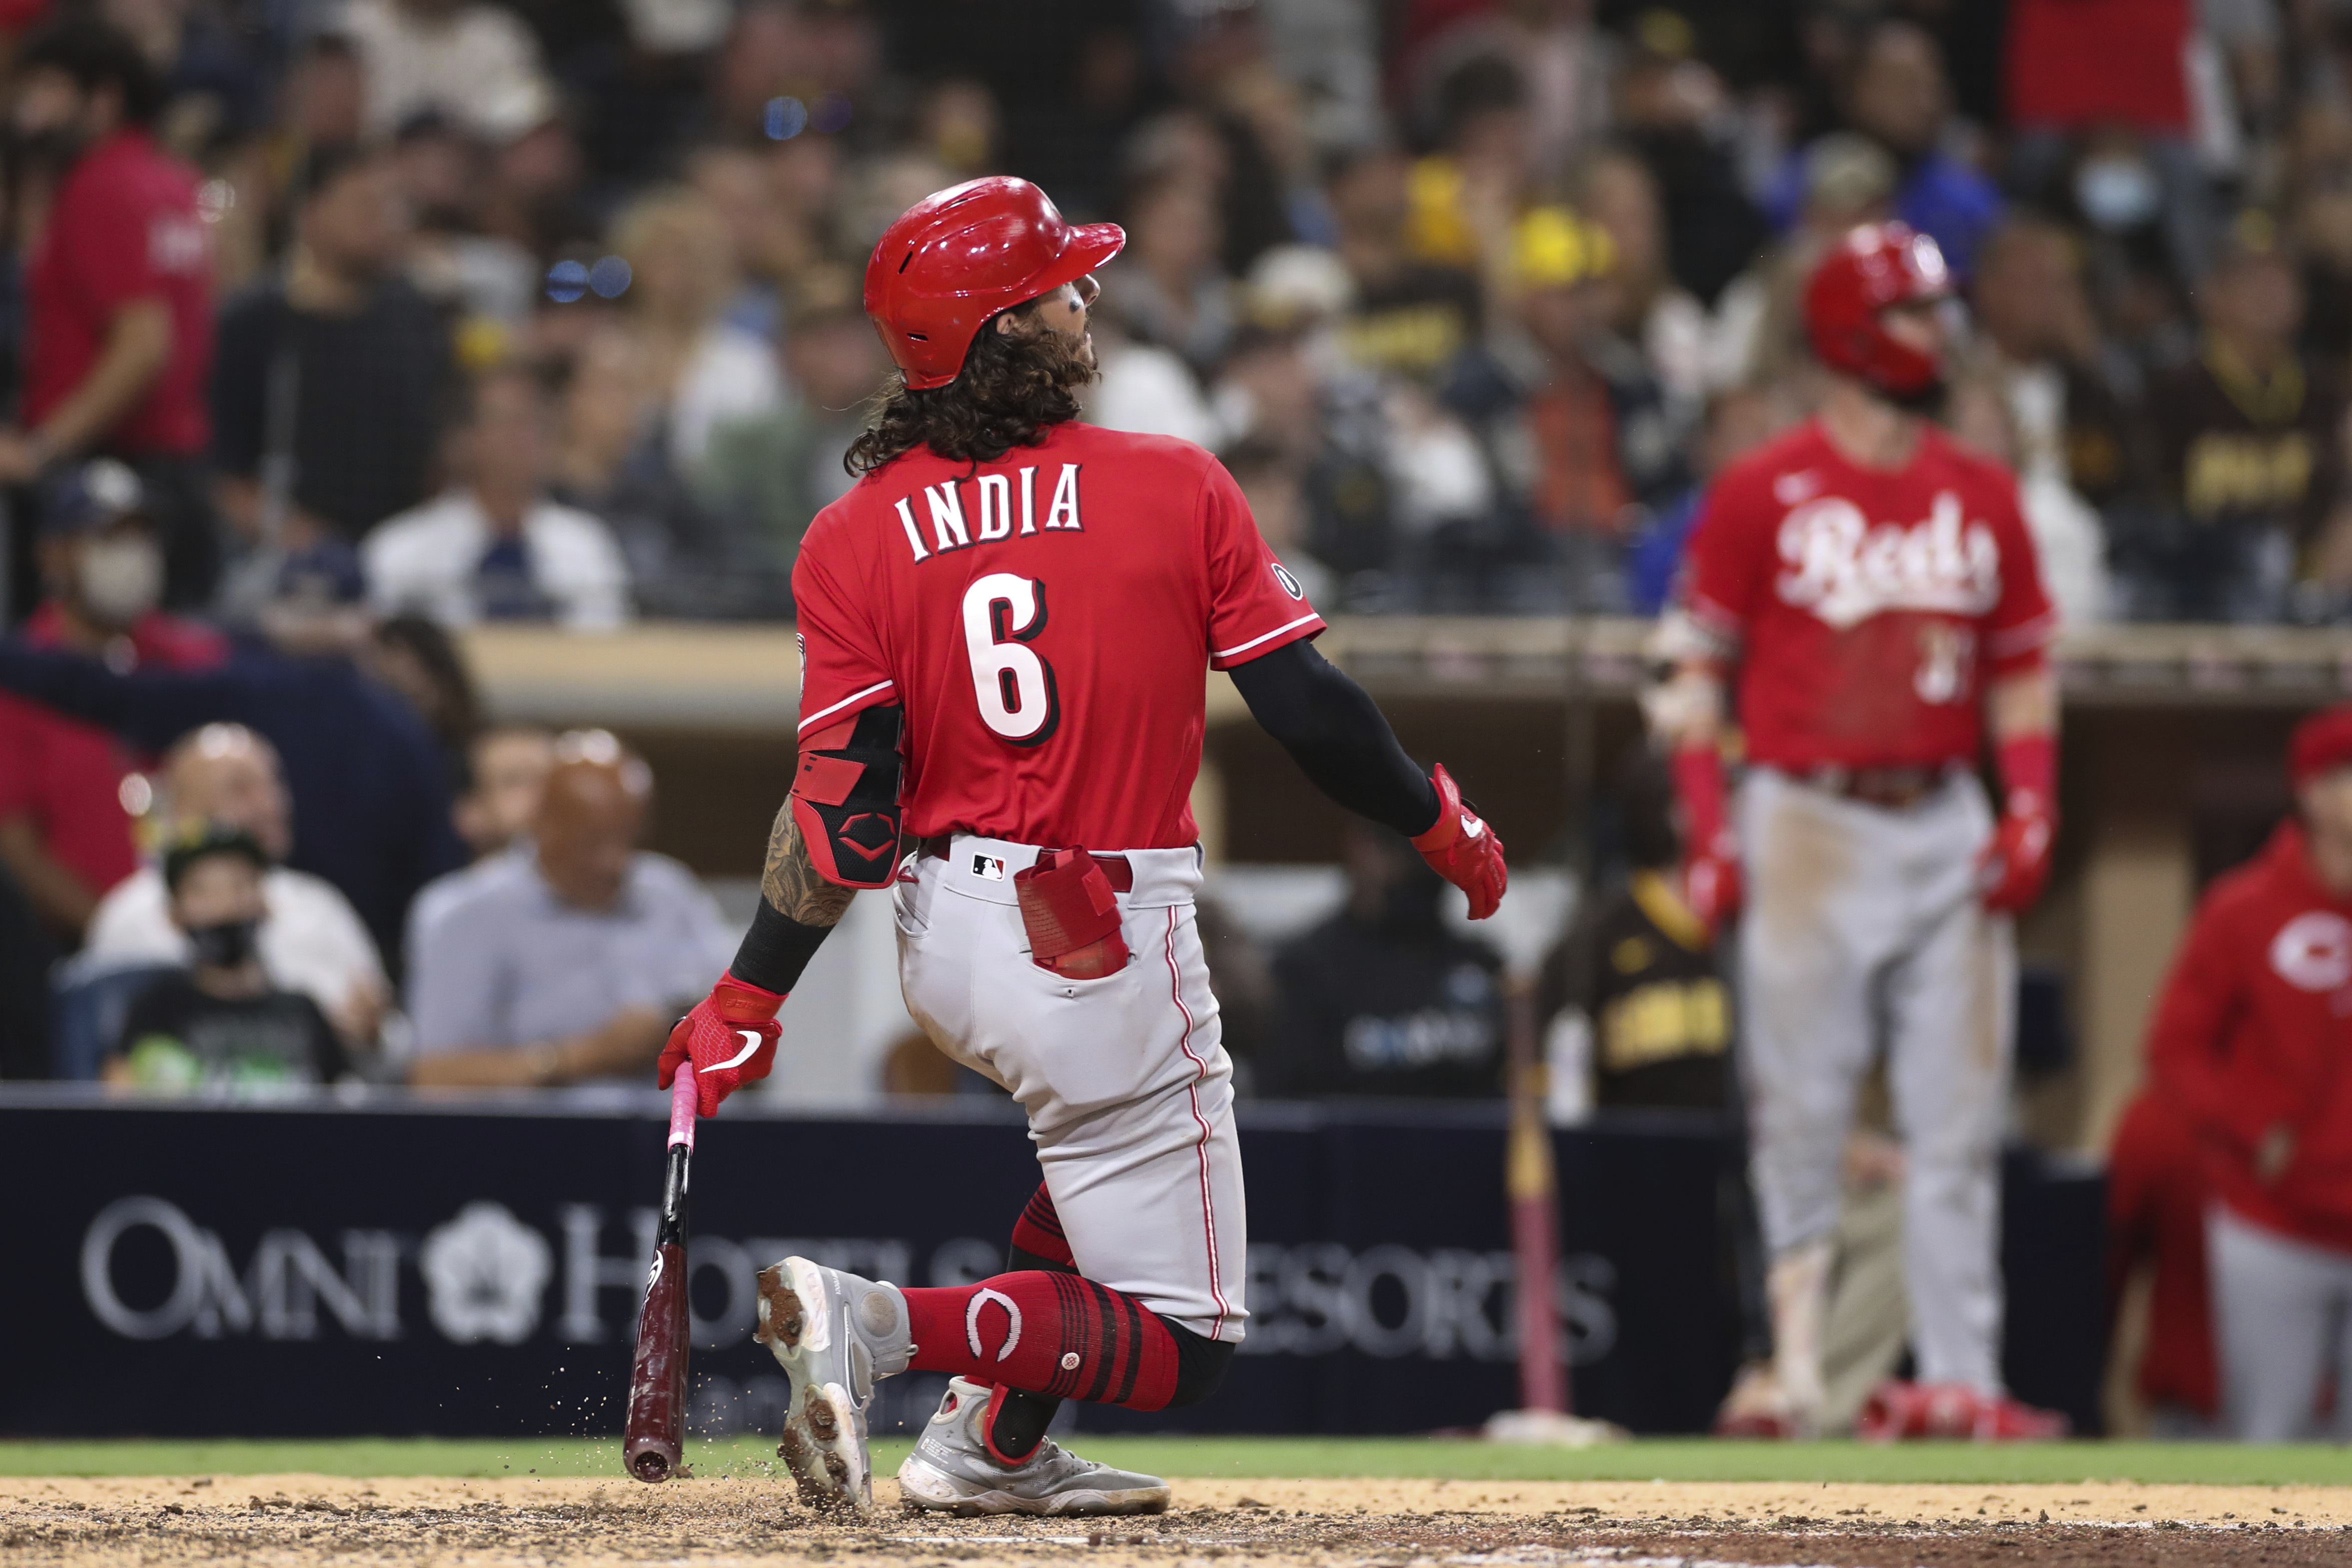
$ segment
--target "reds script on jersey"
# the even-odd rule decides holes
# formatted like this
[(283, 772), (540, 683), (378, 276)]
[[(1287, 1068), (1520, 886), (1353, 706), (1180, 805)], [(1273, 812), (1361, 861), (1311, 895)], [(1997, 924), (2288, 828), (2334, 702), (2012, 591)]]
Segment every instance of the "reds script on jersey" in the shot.
[(1965, 451), (1932, 426), (1923, 427), (1914, 460), (1899, 471), (1864, 469), (1848, 462), (1810, 421), (1727, 468), (1712, 487), (1689, 547), (1687, 610), (1705, 633), (1743, 652), (1738, 706), (1752, 761), (1796, 770), (1820, 766), (1929, 766), (1977, 758), (1981, 742), (1981, 681), (2030, 664), (2057, 631), (2010, 475)]
[(1204, 666), (1224, 669), (1322, 631), (1325, 624), (1261, 538), (1235, 483), (1210, 455), (1188, 443), (1066, 423), (992, 465), (945, 460), (919, 448), (869, 475), (813, 521), (793, 574), (803, 655), (800, 732), (891, 701), (906, 708), (904, 823), (919, 838), (956, 831), (1026, 844), (1111, 850), (1189, 847), (1198, 836), (1189, 805), (1204, 730)]

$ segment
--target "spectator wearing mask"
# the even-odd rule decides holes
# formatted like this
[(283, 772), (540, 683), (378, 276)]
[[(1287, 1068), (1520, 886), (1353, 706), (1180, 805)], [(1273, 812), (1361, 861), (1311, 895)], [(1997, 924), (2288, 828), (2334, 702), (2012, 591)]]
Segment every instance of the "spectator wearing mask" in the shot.
[[(2179, 275), (2193, 277), (2205, 268), (2214, 224), (2210, 193), (2218, 175), (2237, 173), (2245, 153), (2235, 96), (2220, 81), (2225, 68), (2214, 46), (2232, 31), (2227, 14), (2277, 25), (2267, 0), (2243, 5), (2201, 0), (2013, 0), (2004, 38), (2010, 187), (2021, 199), (2056, 204), (2066, 197), (2095, 228), (2118, 233), (2139, 229), (2158, 216)], [(2221, 135), (2198, 147), (2200, 113)], [(2240, 87), (2275, 74), (2273, 66), (2239, 76)], [(2071, 162), (2073, 190), (2059, 190)], [(2074, 156), (2084, 142), (2093, 144), (2089, 157)]]
[(2294, 732), (2288, 762), (2299, 808), (2255, 860), (2217, 881), (2205, 895), (2174, 960), (2149, 1030), (2149, 1067), (2156, 1092), (2192, 1125), (2216, 1198), (2208, 1221), (2222, 1412), (2240, 1440), (2279, 1442), (2322, 1436), (2352, 1439), (2352, 1405), (2337, 1381), (2329, 1434), (2320, 1430), (2319, 1395), (2352, 1359), (2352, 1071), (2347, 1073), (2342, 999), (2352, 984), (2352, 707), (2338, 706), (2307, 719)]
[(213, 380), (215, 493), (224, 517), (247, 541), (263, 540), (265, 499), (274, 464), (284, 465), (285, 506), (278, 544), (296, 572), (306, 558), (319, 555), (339, 599), (357, 596), (358, 572), (352, 549), (373, 526), (425, 498), (438, 411), (452, 372), (448, 335), (439, 314), (401, 274), (409, 219), (386, 158), (355, 146), (313, 147), (302, 166), (293, 194), (294, 244), (284, 271), (244, 290), (223, 307)]
[(170, 921), (190, 956), (187, 970), (158, 977), (131, 1002), (119, 1046), (102, 1067), (108, 1082), (152, 1090), (267, 1090), (297, 1083), (334, 1082), (347, 1074), (350, 1063), (335, 1030), (309, 995), (276, 988), (258, 952), (257, 933), (267, 909), (264, 881), (271, 862), (255, 837), (240, 829), (215, 824), (173, 844), (161, 873), (168, 891)]
[(628, 620), (628, 570), (610, 529), (597, 517), (549, 497), (551, 430), (547, 398), (534, 373), (512, 365), (486, 372), (472, 391), (471, 405), (450, 446), (463, 482), (431, 502), (387, 520), (366, 539), (362, 553), (370, 602), (382, 612), (415, 612), (451, 627), (489, 620), (551, 620), (574, 630), (604, 630)]
[(1273, 1097), (1491, 1098), (1500, 1093), (1504, 1025), (1499, 956), (1486, 944), (1449, 931), (1439, 911), (1444, 884), (1401, 836), (1350, 821), (1342, 844), (1349, 894), (1339, 912), (1278, 951), (1274, 965), (1281, 1026), (1259, 1059), (1258, 1092)]
[(791, 397), (771, 412), (718, 424), (697, 476), (703, 502), (751, 532), (775, 570), (789, 573), (803, 534), (818, 511), (844, 495), (854, 482), (843, 463), (850, 444), (864, 428), (866, 401), (877, 392), (888, 366), (847, 275), (830, 269), (805, 277), (797, 292), (779, 354)]
[(735, 937), (714, 901), (684, 866), (637, 848), (653, 790), (650, 768), (604, 731), (564, 736), (534, 819), (531, 856), (501, 856), (468, 876), (462, 894), (420, 901), (425, 915), (411, 934), (409, 998), (418, 1054), (410, 1077), (418, 1085), (545, 1086), (603, 1079), (634, 1080), (650, 1069), (677, 1014), (730, 954)]
[[(131, 804), (142, 786), (130, 777), (139, 759), (107, 731), (14, 696), (0, 695), (0, 859), (52, 936), (69, 946), (79, 943), (101, 896), (137, 869)], [(125, 667), (202, 668), (222, 662), (226, 647), (215, 632), (157, 610), (163, 583), (163, 551), (142, 508), (142, 487), (131, 469), (110, 458), (60, 471), (44, 489), (39, 556), (47, 594), (24, 631), (27, 644), (87, 652)]]
[[(1893, 215), (1935, 239), (1955, 274), (1965, 279), (1972, 271), (1977, 245), (2000, 216), (2002, 203), (1992, 183), (1947, 147), (1952, 128), (1951, 92), (1939, 46), (1926, 29), (1908, 20), (1888, 19), (1874, 24), (1857, 47), (1843, 96), (1843, 113), (1851, 128), (1874, 141), (1895, 160), (1900, 172)], [(1805, 167), (1801, 152), (1785, 163), (1768, 197), (1768, 213), (1783, 231), (1794, 225), (1805, 194)]]
[(2293, 613), (2325, 614), (2352, 585), (2352, 520), (2343, 482), (2346, 393), (2335, 368), (2299, 352), (2295, 342), (2305, 307), (2300, 277), (2266, 217), (2251, 214), (2239, 221), (2196, 293), (2205, 332), (2197, 359), (2157, 381), (2148, 398), (2158, 482), (2178, 527), (2157, 538), (2118, 541), (2129, 550), (2137, 612), (2159, 619), (2274, 621)]
[(536, 40), (528, 26), (505, 6), (458, 0), (347, 0), (331, 29), (349, 38), (366, 68), (368, 122), (376, 136), (387, 135), (421, 114), (439, 114), (486, 142), (505, 143), (547, 120), (556, 111), (555, 91), (544, 73)]
[(25, 267), (26, 355), (20, 426), (0, 427), (0, 484), (26, 484), (56, 462), (100, 452), (137, 469), (146, 488), (146, 507), (165, 549), (165, 601), (181, 605), (205, 602), (218, 570), (218, 551), (202, 462), (210, 432), (205, 395), (213, 343), (211, 238), (196, 206), (196, 172), (158, 149), (147, 129), (162, 99), (152, 66), (128, 38), (99, 22), (65, 19), (28, 38), (15, 54), (10, 122), (22, 157), (56, 181), (48, 207)]
[[(273, 986), (309, 996), (351, 1040), (371, 1040), (392, 993), (375, 943), (348, 900), (330, 882), (284, 864), (294, 845), (293, 815), (276, 751), (268, 741), (239, 724), (210, 724), (173, 746), (163, 764), (163, 823), (168, 842), (200, 835), (209, 824), (247, 835), (265, 857), (256, 951)], [(193, 951), (172, 915), (166, 873), (152, 863), (137, 870), (109, 892), (90, 922), (89, 952), (122, 965), (188, 963)]]

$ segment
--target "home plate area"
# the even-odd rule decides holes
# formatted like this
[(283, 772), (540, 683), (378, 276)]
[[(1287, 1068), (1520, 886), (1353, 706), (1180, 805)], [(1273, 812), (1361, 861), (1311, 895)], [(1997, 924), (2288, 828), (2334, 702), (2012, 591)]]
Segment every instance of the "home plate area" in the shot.
[(352, 1479), (310, 1476), (0, 1479), (0, 1563), (158, 1563), (236, 1560), (287, 1565), (348, 1562), (526, 1564), (795, 1563), (853, 1557), (913, 1564), (1025, 1563), (1081, 1555), (1106, 1567), (1208, 1564), (1216, 1560), (1391, 1568), (1699, 1568), (1715, 1563), (1801, 1568), (1938, 1568), (1968, 1564), (2341, 1564), (2352, 1562), (2352, 1491), (2338, 1488), (2205, 1487), (2091, 1483), (2055, 1486), (1376, 1480), (1178, 1480), (1176, 1506), (1163, 1515), (1103, 1520), (963, 1519), (901, 1511), (892, 1482), (877, 1482), (878, 1516), (847, 1522), (803, 1509), (787, 1481), (738, 1473), (647, 1487), (616, 1479)]

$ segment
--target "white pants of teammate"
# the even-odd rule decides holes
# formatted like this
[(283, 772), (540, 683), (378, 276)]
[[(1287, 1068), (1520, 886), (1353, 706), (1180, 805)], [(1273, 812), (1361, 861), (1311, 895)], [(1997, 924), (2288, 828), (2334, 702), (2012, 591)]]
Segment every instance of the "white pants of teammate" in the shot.
[(2322, 1437), (2314, 1416), (2315, 1399), (2331, 1359), (2336, 1364), (2337, 1392), (2332, 1426), (2336, 1441), (2352, 1440), (2352, 1254), (2268, 1230), (2216, 1206), (2208, 1218), (2209, 1255), (2224, 1415), (2231, 1436), (2242, 1441), (2283, 1442)]
[(1914, 1354), (1921, 1379), (1998, 1391), (2002, 1293), (1998, 1264), (1998, 1160), (2014, 1030), (2014, 956), (2011, 922), (1984, 913), (1975, 893), (1975, 861), (1993, 825), (1980, 784), (1959, 773), (1912, 808), (1894, 810), (1862, 803), (1761, 767), (1743, 780), (1737, 807), (1748, 892), (1738, 946), (1743, 1073), (1749, 1102), (1753, 1177), (1765, 1241), (1775, 1257), (1828, 1236), (1838, 1220), (1843, 1156), (1859, 1083), (1884, 1042), (1896, 1126), (1906, 1150), (1905, 1240)]
[(1243, 1177), (1233, 1113), (1232, 1070), (1193, 915), (1201, 865), (1195, 850), (1125, 851), (1135, 885), (1118, 899), (1131, 961), (1119, 974), (1089, 980), (1059, 977), (1032, 962), (1013, 877), (1034, 863), (1038, 848), (958, 834), (946, 860), (919, 855), (907, 862), (895, 899), (903, 995), (912, 1016), (947, 1054), (1004, 1087), (1025, 1109), (1046, 1184), (1080, 1272), (1206, 1337), (1236, 1342), (1244, 1338), (1246, 1228)]

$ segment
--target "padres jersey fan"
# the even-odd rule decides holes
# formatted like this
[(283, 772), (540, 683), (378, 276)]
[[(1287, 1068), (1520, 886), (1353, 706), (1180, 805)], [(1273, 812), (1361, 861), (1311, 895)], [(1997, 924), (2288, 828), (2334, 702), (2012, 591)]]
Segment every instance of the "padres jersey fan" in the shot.
[[(1884, 1036), (1896, 1118), (1908, 1157), (1906, 1221), (1914, 1352), (1928, 1397), (1904, 1406), (1985, 1437), (2047, 1436), (2055, 1421), (2007, 1398), (2000, 1381), (1996, 1183), (2013, 1015), (2012, 913), (2032, 904), (2046, 875), (2055, 821), (2055, 692), (2044, 653), (2055, 626), (2009, 475), (1959, 448), (1920, 417), (1940, 387), (1946, 271), (1932, 241), (1892, 224), (1855, 230), (1818, 266), (1804, 296), (1810, 337), (1834, 379), (1819, 417), (1725, 471), (1706, 498), (1690, 544), (1685, 603), (1670, 629), (1683, 653), (1675, 693), (1658, 706), (1678, 741), (1673, 766), (1687, 826), (1686, 898), (1712, 924), (1748, 894), (1738, 961), (1744, 1068), (1751, 1095), (1752, 1172), (1771, 1269), (1776, 1364), (1789, 1430), (1811, 1430), (1822, 1401), (1821, 1333), (1843, 1150), (1858, 1082)], [(1731, 716), (1745, 728), (1749, 764), (1733, 812), (1727, 798), (1717, 727)], [(1989, 731), (2006, 793), (1996, 822), (1975, 771)]]
[[(865, 301), (900, 372), (850, 460), (863, 478), (811, 525), (794, 574), (803, 657), (797, 779), (772, 838), (762, 904), (729, 973), (673, 1033), (661, 1076), (691, 1059), (709, 1114), (728, 1092), (769, 1070), (782, 999), (857, 887), (892, 890), (907, 1004), (945, 1053), (1004, 1086), (1026, 1109), (1045, 1181), (1014, 1226), (1007, 1271), (978, 1284), (906, 1289), (788, 1258), (761, 1275), (760, 1332), (794, 1383), (782, 1453), (809, 1495), (871, 1509), (865, 1417), (875, 1378), (911, 1368), (952, 1374), (949, 1395), (898, 1475), (908, 1502), (957, 1512), (1111, 1513), (1164, 1507), (1163, 1482), (1084, 1461), (1043, 1437), (1066, 1396), (1151, 1410), (1197, 1401), (1216, 1385), (1244, 1331), (1245, 1217), (1227, 1058), (1192, 910), (1202, 863), (1188, 800), (1200, 758), (1207, 671), (1228, 669), (1253, 713), (1335, 800), (1404, 834), (1486, 916), (1505, 892), (1502, 846), (1444, 774), (1414, 766), (1361, 690), (1312, 651), (1323, 622), (1262, 540), (1235, 485), (1213, 457), (1189, 444), (1076, 424), (1075, 389), (1092, 377), (1092, 271), (1123, 243), (1113, 225), (1072, 226), (1025, 181), (985, 178), (933, 195), (894, 223), (870, 259)], [(812, 1180), (805, 1201), (821, 1208), (854, 1176), (844, 1171)]]

